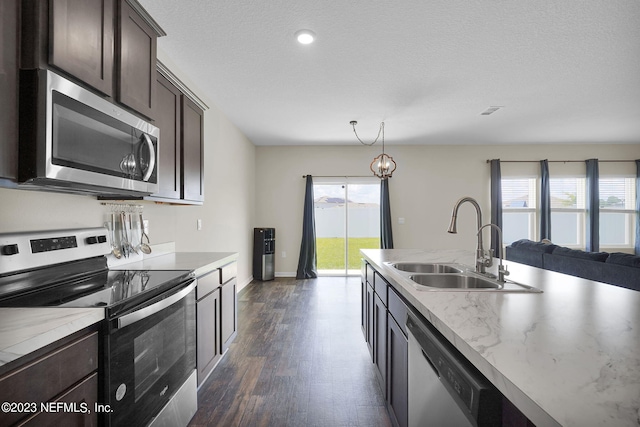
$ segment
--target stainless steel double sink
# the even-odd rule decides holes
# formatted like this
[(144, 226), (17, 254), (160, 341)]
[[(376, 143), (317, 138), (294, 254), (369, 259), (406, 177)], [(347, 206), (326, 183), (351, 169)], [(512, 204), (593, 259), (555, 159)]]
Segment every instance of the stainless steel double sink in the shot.
[(472, 268), (462, 264), (454, 263), (401, 262), (387, 262), (386, 264), (395, 269), (414, 283), (415, 289), (423, 291), (474, 291), (525, 292), (541, 293), (539, 289), (512, 281), (500, 282), (493, 278), (475, 273)]

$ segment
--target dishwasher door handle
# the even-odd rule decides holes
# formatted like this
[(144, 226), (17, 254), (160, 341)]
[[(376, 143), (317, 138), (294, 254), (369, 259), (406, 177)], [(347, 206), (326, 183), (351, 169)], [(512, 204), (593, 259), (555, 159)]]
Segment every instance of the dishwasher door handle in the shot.
[(439, 371), (435, 365), (430, 358), (422, 348), (420, 349), (423, 356), (426, 360), (431, 368), (432, 368), (434, 372), (437, 376), (439, 379), (441, 376), (441, 375)]

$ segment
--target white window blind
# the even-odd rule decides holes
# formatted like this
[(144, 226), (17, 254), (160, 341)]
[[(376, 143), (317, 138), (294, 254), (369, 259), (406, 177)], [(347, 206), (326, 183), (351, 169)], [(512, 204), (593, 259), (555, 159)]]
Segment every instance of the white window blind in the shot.
[(634, 246), (635, 226), (635, 220), (636, 216), (635, 207), (636, 196), (635, 185), (635, 178), (629, 177), (607, 177), (599, 179), (600, 217), (600, 239), (601, 247), (618, 248), (628, 248)]
[(502, 191), (503, 223), (503, 235), (504, 243), (508, 244), (520, 239), (525, 239), (536, 240), (537, 223), (536, 218), (537, 199), (536, 194), (536, 178), (505, 178), (501, 179)]
[(551, 218), (551, 234), (553, 243), (565, 246), (579, 248), (584, 248), (585, 242), (586, 198), (586, 179), (583, 177), (550, 178)]

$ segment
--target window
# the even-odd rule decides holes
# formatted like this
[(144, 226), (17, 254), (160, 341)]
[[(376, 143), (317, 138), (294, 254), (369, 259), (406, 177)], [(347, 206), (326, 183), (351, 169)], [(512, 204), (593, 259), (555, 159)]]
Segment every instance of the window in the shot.
[[(602, 162), (600, 169), (599, 190), (599, 229), (600, 249), (607, 252), (616, 251), (628, 252), (635, 247), (636, 222), (636, 202), (637, 198), (636, 189), (635, 164), (631, 162), (626, 163)], [(577, 162), (566, 164), (557, 161), (553, 166), (550, 179), (551, 239), (554, 244), (584, 250), (586, 243), (587, 206), (586, 201), (586, 178), (584, 174), (584, 165)], [(526, 164), (518, 163), (502, 175), (502, 184), (503, 236), (505, 246), (519, 239), (539, 240), (539, 171), (528, 168)]]
[(519, 239), (525, 239), (536, 240), (537, 229), (536, 210), (536, 178), (510, 178), (501, 180), (502, 192), (503, 224), (503, 236), (504, 244), (507, 245)]
[(585, 197), (586, 179), (581, 177), (550, 178), (551, 220), (551, 234), (553, 243), (564, 246), (580, 248), (584, 248), (585, 244), (585, 230), (586, 208)]
[(636, 195), (635, 192), (635, 178), (625, 177), (608, 177), (599, 179), (600, 215), (600, 247), (626, 248), (634, 246), (635, 224), (636, 213), (635, 208)]

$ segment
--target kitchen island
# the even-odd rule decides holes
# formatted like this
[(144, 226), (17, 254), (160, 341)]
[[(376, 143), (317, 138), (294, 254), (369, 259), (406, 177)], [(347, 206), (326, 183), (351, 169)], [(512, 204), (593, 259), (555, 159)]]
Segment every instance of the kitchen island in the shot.
[[(519, 293), (488, 291), (426, 291), (386, 263), (403, 261), (416, 262), (453, 262), (473, 266), (475, 262), (472, 251), (450, 250), (361, 250), (365, 260), (373, 266), (401, 296), (429, 321), (536, 426), (640, 426), (640, 297), (640, 292), (510, 262), (506, 262), (511, 272), (509, 279), (541, 289), (542, 293)], [(495, 274), (496, 265), (490, 270)]]

